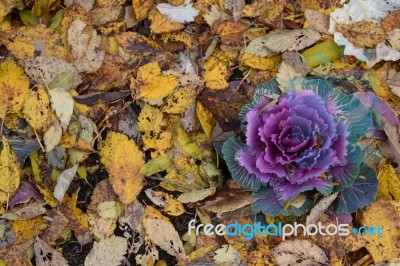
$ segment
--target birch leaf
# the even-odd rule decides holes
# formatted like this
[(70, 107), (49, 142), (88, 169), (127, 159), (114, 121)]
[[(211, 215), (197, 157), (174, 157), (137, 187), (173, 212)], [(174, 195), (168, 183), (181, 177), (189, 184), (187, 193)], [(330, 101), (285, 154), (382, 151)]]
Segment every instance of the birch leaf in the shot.
[(120, 266), (122, 261), (125, 257), (124, 256), (127, 251), (128, 246), (127, 239), (122, 237), (112, 236), (112, 237), (100, 240), (99, 242), (94, 242), (93, 248), (85, 258), (85, 266)]
[(69, 91), (67, 91), (61, 88), (54, 88), (56, 89), (49, 90), (49, 93), (51, 101), (51, 106), (60, 120), (62, 127), (65, 128), (68, 126), (73, 113), (74, 101)]
[(20, 178), (22, 174), (22, 170), (18, 158), (15, 153), (11, 148), (5, 136), (2, 136), (3, 148), (0, 154), (0, 190), (1, 190), (7, 193), (13, 193), (18, 187), (20, 183)]
[(244, 263), (242, 260), (240, 253), (236, 248), (231, 245), (222, 245), (222, 247), (214, 252), (217, 254), (213, 257), (215, 262), (220, 266), (239, 266), (243, 264)]
[(184, 261), (186, 256), (185, 251), (181, 240), (179, 235), (173, 226), (170, 222), (163, 219), (147, 219), (145, 225), (146, 231), (151, 241), (169, 254), (176, 257), (179, 261), (180, 260)]
[(306, 223), (307, 225), (312, 224), (314, 224), (319, 218), (338, 196), (338, 194), (337, 192), (329, 196), (322, 198), (312, 209), (309, 214), (306, 218)]
[(50, 246), (44, 241), (38, 237), (37, 237), (35, 242), (34, 245), (34, 250), (36, 258), (36, 265), (39, 266), (68, 266), (68, 262), (67, 261), (62, 255), (62, 254)]
[(296, 239), (292, 240), (288, 240), (281, 243), (279, 245), (272, 249), (272, 253), (278, 266), (283, 266), (298, 265), (302, 266), (315, 265), (329, 265), (329, 260), (323, 250), (316, 245), (311, 243), (306, 240), (301, 240)]
[(298, 51), (310, 46), (319, 40), (321, 36), (320, 33), (312, 29), (298, 29), (294, 30), (285, 30), (272, 32), (266, 35), (265, 46), (270, 50), (278, 53), (288, 51)]
[(71, 168), (65, 170), (59, 175), (57, 179), (57, 183), (54, 189), (54, 197), (61, 203), (63, 200), (64, 196), (78, 169), (78, 165), (76, 165)]
[(163, 3), (161, 3), (156, 6), (160, 13), (171, 21), (181, 23), (193, 22), (195, 18), (199, 13), (199, 11), (195, 8), (193, 6), (190, 0), (185, 0), (184, 4), (178, 6), (174, 6), (169, 4)]

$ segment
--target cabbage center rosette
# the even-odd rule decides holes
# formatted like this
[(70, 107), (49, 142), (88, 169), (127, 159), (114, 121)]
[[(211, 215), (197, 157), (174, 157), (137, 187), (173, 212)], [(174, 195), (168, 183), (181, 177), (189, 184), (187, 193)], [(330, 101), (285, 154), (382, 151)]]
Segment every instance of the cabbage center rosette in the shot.
[[(327, 81), (319, 79), (304, 81), (299, 91), (280, 92), (276, 81), (274, 79), (257, 87), (252, 102), (244, 107), (239, 114), (246, 137), (245, 145), (236, 137), (229, 138), (223, 145), (222, 152), (233, 178), (241, 185), (250, 190), (254, 191), (253, 196), (257, 199), (253, 205), (255, 209), (263, 211), (267, 215), (291, 214), (300, 215), (307, 211), (312, 205), (312, 195), (318, 192), (325, 196), (341, 190), (343, 200), (338, 203), (336, 211), (348, 213), (368, 204), (375, 198), (377, 185), (375, 172), (362, 163), (362, 151), (357, 142), (359, 136), (365, 134), (372, 123), (371, 111), (354, 96), (342, 93), (330, 85)], [(354, 193), (363, 186), (361, 202), (352, 198)], [(369, 178), (360, 179), (360, 171)]]

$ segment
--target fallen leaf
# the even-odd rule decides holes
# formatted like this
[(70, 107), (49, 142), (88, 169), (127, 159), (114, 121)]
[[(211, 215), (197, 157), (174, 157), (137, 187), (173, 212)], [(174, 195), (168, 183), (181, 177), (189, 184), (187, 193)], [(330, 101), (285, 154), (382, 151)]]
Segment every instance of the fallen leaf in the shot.
[(7, 193), (14, 193), (17, 189), (20, 184), (20, 180), (22, 173), (21, 165), (15, 153), (11, 148), (5, 136), (3, 134), (2, 138), (3, 148), (0, 154), (0, 190), (1, 190)]
[(137, 21), (144, 20), (142, 19), (146, 18), (150, 10), (153, 6), (154, 2), (154, 0), (132, 0), (134, 14)]
[(171, 163), (172, 163), (170, 159), (168, 157), (164, 156), (161, 156), (157, 157), (148, 161), (140, 170), (140, 174), (144, 175), (145, 176), (151, 176), (156, 173), (163, 171), (170, 167)]
[(238, 21), (240, 18), (242, 14), (242, 12), (245, 7), (245, 1), (243, 0), (224, 0), (223, 3), (224, 3), (224, 7), (229, 10), (232, 14), (235, 21)]
[(314, 205), (309, 214), (306, 218), (306, 225), (313, 224), (315, 224), (321, 216), (338, 196), (338, 193), (333, 193), (333, 194), (326, 197), (323, 197), (318, 203)]
[(266, 36), (260, 36), (251, 40), (249, 44), (247, 45), (245, 49), (245, 53), (251, 54), (254, 55), (261, 57), (270, 57), (276, 54), (276, 53), (271, 50), (267, 48), (266, 43)]
[(287, 240), (279, 244), (279, 245), (272, 249), (272, 253), (275, 260), (277, 264), (281, 266), (300, 265), (329, 265), (329, 260), (323, 250), (316, 245), (306, 240), (293, 239), (295, 240)]
[(6, 60), (0, 64), (0, 94), (4, 96), (0, 100), (0, 119), (4, 119), (7, 114), (12, 113), (17, 113), (22, 109), (25, 97), (29, 95), (29, 81), (28, 77), (24, 73), (23, 69), (14, 62), (10, 60)]
[(281, 52), (290, 51), (298, 51), (310, 46), (319, 40), (321, 36), (320, 33), (312, 29), (297, 29), (295, 30), (289, 30), (275, 31), (268, 34), (264, 36), (265, 40), (265, 46), (270, 50), (277, 53)]
[(361, 223), (362, 225), (367, 227), (380, 225), (383, 229), (383, 235), (378, 237), (370, 235), (368, 236), (364, 236), (367, 242), (365, 246), (368, 251), (371, 255), (375, 263), (386, 261), (400, 256), (400, 244), (399, 240), (400, 234), (400, 203), (393, 201), (388, 201), (382, 198), (381, 198), (366, 208), (366, 210), (362, 212)]
[(105, 55), (105, 51), (97, 51), (96, 49), (100, 44), (100, 36), (97, 36), (96, 30), (92, 30), (90, 35), (83, 33), (83, 31), (87, 24), (83, 21), (79, 19), (75, 19), (71, 24), (68, 30), (68, 43), (71, 47), (72, 53), (75, 58), (74, 64), (79, 72), (86, 72), (91, 73), (97, 71), (101, 66), (103, 62)]
[(392, 31), (396, 29), (400, 24), (400, 10), (394, 10), (396, 11), (392, 12), (385, 17), (381, 23), (381, 26), (383, 30), (387, 33)]
[(151, 100), (161, 100), (172, 92), (178, 84), (178, 78), (172, 75), (162, 75), (161, 70), (157, 62), (151, 62), (139, 68), (137, 74), (137, 78), (131, 80), (131, 86), (132, 94), (137, 97), (146, 99)]
[(149, 15), (149, 19), (151, 22), (150, 28), (152, 32), (153, 33), (157, 34), (166, 33), (183, 29), (185, 27), (184, 24), (173, 22), (169, 20), (160, 13), (157, 9), (153, 8), (150, 12)]
[(28, 241), (36, 236), (47, 227), (47, 226), (43, 217), (39, 216), (38, 217), (30, 219), (21, 220), (17, 220), (12, 222), (12, 229), (15, 234), (17, 238), (15, 244), (20, 244), (26, 241)]
[(195, 8), (193, 6), (190, 0), (185, 0), (184, 4), (178, 6), (174, 6), (169, 4), (164, 3), (158, 4), (156, 6), (160, 13), (171, 21), (181, 23), (193, 22), (196, 16), (198, 15), (199, 11)]
[(146, 219), (145, 225), (146, 231), (151, 241), (169, 254), (176, 257), (178, 259), (184, 261), (186, 256), (181, 239), (180, 239), (179, 235), (171, 223), (165, 220), (161, 219)]
[(43, 138), (46, 150), (46, 152), (51, 152), (60, 142), (62, 134), (62, 128), (60, 123), (59, 123), (57, 119), (48, 129), (45, 133)]
[(216, 123), (216, 120), (212, 112), (211, 112), (199, 101), (197, 102), (196, 103), (196, 109), (195, 107), (197, 117), (203, 129), (207, 136), (211, 139), (211, 134), (212, 136), (213, 129)]
[(108, 132), (106, 140), (100, 150), (101, 161), (105, 166), (109, 174), (109, 180), (114, 190), (124, 204), (128, 204), (134, 201), (143, 187), (143, 177), (139, 172), (144, 163), (143, 156), (133, 140), (129, 140), (128, 137), (120, 133)]
[(42, 85), (38, 85), (38, 86), (32, 89), (26, 97), (24, 102), (22, 111), (28, 123), (39, 133), (46, 132), (49, 128), (53, 122), (54, 116), (50, 108), (50, 101), (49, 96), (45, 90)]
[(379, 168), (378, 178), (377, 176), (379, 182), (377, 194), (377, 198), (381, 198), (382, 197), (388, 200), (392, 200), (399, 201), (400, 199), (400, 182), (398, 176), (394, 167), (389, 164), (386, 164)]
[(76, 173), (78, 168), (78, 165), (76, 165), (71, 168), (65, 170), (57, 177), (57, 181), (56, 185), (54, 189), (54, 197), (61, 203), (63, 200), (64, 196), (67, 191), (70, 184), (75, 176)]
[(333, 61), (339, 58), (340, 58), (341, 54), (339, 46), (333, 41), (332, 40), (328, 40), (323, 42), (313, 46), (313, 47), (309, 48), (302, 53), (303, 58), (306, 65), (311, 68), (317, 66), (321, 64), (328, 64)]
[(49, 90), (50, 99), (52, 108), (55, 112), (61, 123), (61, 125), (64, 129), (68, 126), (72, 116), (73, 112), (74, 104), (74, 100), (70, 92), (62, 88), (54, 88), (56, 89)]
[(43, 201), (44, 199), (42, 195), (36, 189), (33, 184), (26, 180), (22, 180), (18, 189), (16, 193), (12, 198), (9, 203), (9, 205), (12, 209), (15, 205), (29, 202), (31, 198), (33, 198), (37, 201)]
[(36, 265), (39, 266), (68, 266), (68, 261), (62, 256), (63, 255), (50, 246), (44, 241), (38, 237), (37, 236), (34, 246), (34, 250), (36, 258)]
[(231, 245), (221, 245), (223, 246), (219, 249), (215, 251), (216, 255), (213, 258), (215, 262), (222, 266), (230, 266), (230, 265), (234, 266), (238, 266), (243, 264), (242, 258), (239, 251)]
[(236, 44), (240, 43), (243, 39), (243, 38), (245, 31), (251, 26), (248, 24), (240, 21), (226, 20), (219, 20), (215, 21), (212, 27), (213, 31), (220, 37), (222, 43), (232, 44)]
[(192, 203), (197, 202), (203, 200), (208, 197), (214, 194), (216, 190), (216, 188), (215, 187), (211, 187), (206, 189), (188, 192), (181, 194), (178, 198), (178, 200), (182, 203)]
[(310, 26), (321, 33), (328, 34), (329, 34), (329, 26), (330, 20), (329, 16), (326, 15), (318, 11), (310, 9), (305, 9), (304, 14), (305, 17)]
[(356, 22), (358, 23), (344, 25), (338, 24), (336, 27), (337, 31), (343, 34), (343, 36), (347, 38), (353, 44), (358, 47), (365, 48), (363, 47), (371, 48), (385, 40), (386, 35), (383, 29), (377, 24), (373, 22)]
[(116, 266), (120, 265), (122, 261), (125, 257), (124, 256), (127, 251), (128, 246), (127, 239), (122, 237), (112, 236), (112, 237), (105, 239), (99, 241), (94, 243), (93, 248), (85, 258), (85, 266)]

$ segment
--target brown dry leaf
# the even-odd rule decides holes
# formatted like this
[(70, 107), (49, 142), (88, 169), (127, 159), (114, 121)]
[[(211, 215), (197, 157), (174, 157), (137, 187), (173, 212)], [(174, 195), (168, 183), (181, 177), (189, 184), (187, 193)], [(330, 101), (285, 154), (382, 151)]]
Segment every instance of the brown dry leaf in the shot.
[(152, 33), (158, 34), (171, 32), (180, 30), (184, 28), (184, 24), (173, 22), (164, 17), (156, 8), (154, 8), (150, 11), (149, 15), (149, 19), (151, 22), (150, 28)]
[(239, 83), (232, 82), (228, 89), (215, 91), (213, 90), (207, 90), (202, 93), (199, 97), (200, 102), (213, 114), (221, 126), (225, 131), (229, 131), (239, 127), (240, 122), (238, 116), (237, 116), (243, 105), (249, 101), (247, 95), (241, 93)]
[(367, 207), (365, 211), (362, 212), (361, 223), (362, 225), (367, 227), (374, 226), (381, 226), (383, 229), (383, 236), (364, 236), (367, 242), (365, 246), (368, 251), (371, 255), (375, 263), (386, 261), (400, 256), (400, 203), (395, 201), (388, 201), (381, 198)]
[(50, 224), (49, 225), (44, 232), (40, 235), (41, 239), (42, 239), (47, 242), (51, 245), (55, 245), (57, 239), (62, 233), (68, 224), (68, 219), (58, 210), (51, 210), (49, 214), (51, 218)]
[(126, 135), (114, 132), (109, 132), (105, 141), (100, 149), (101, 161), (105, 166), (109, 174), (109, 180), (114, 190), (124, 204), (129, 204), (135, 200), (143, 187), (143, 176), (139, 173), (140, 169), (144, 164), (143, 155), (136, 145), (136, 144), (133, 140), (129, 140)]
[(153, 57), (160, 53), (162, 53), (162, 49), (160, 45), (153, 41), (138, 33), (134, 32), (124, 32), (124, 33), (117, 35), (117, 39), (118, 43), (124, 50), (130, 54), (132, 58), (147, 58), (146, 62)]
[(396, 29), (400, 24), (400, 10), (395, 10), (385, 17), (381, 23), (381, 26), (383, 30), (387, 33), (392, 31)]
[(216, 21), (215, 21), (212, 27), (213, 31), (221, 38), (221, 42), (223, 43), (230, 44), (235, 44), (240, 43), (243, 39), (243, 38), (245, 31), (251, 26), (248, 24), (240, 21), (228, 20), (218, 20)]
[(90, 11), (89, 15), (93, 25), (102, 25), (107, 23), (110, 22), (118, 20), (119, 15), (121, 10), (121, 6), (115, 5), (117, 6), (111, 6), (96, 8)]
[(25, 27), (25, 26), (13, 28), (4, 32), (0, 33), (0, 40), (14, 56), (18, 59), (25, 60), (34, 57), (35, 45), (36, 41), (40, 41), (44, 47), (45, 53), (41, 56), (49, 56), (47, 57), (55, 56), (60, 59), (67, 59), (69, 51), (60, 43), (61, 37), (59, 33), (49, 28), (42, 24), (38, 24), (35, 26), (31, 26)]
[(329, 34), (329, 26), (330, 20), (329, 16), (326, 15), (318, 11), (310, 9), (305, 9), (304, 14), (305, 17), (310, 26), (315, 29), (321, 33)]
[(358, 47), (365, 48), (372, 48), (379, 43), (383, 42), (386, 38), (386, 34), (384, 30), (376, 23), (372, 22), (360, 21), (362, 22), (357, 22), (353, 24), (348, 24), (344, 25), (338, 24), (336, 27), (337, 31), (343, 34), (343, 36), (347, 38), (353, 44)]
[(34, 240), (33, 238), (32, 238), (20, 244), (15, 244), (11, 246), (6, 248), (0, 249), (0, 256), (4, 262), (8, 265), (29, 266), (33, 265), (32, 264), (29, 260), (26, 252), (29, 247), (33, 244)]

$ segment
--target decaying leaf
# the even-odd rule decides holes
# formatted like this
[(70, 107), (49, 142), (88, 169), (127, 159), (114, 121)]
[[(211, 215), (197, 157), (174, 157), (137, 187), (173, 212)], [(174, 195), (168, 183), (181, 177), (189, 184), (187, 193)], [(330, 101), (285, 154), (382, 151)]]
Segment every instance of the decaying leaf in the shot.
[(337, 31), (343, 34), (343, 36), (347, 38), (350, 42), (354, 44), (355, 46), (365, 48), (363, 47), (371, 48), (385, 40), (386, 36), (385, 32), (380, 26), (375, 23), (371, 22), (356, 22), (358, 23), (344, 25), (338, 24), (336, 27)]
[(64, 170), (57, 178), (57, 183), (54, 189), (54, 197), (60, 202), (62, 202), (64, 196), (78, 169), (78, 165), (76, 165), (71, 168)]
[(163, 219), (146, 219), (145, 225), (146, 231), (151, 241), (169, 254), (175, 257), (180, 260), (185, 260), (185, 256), (186, 257), (182, 242), (178, 234), (173, 226), (170, 222)]
[(234, 266), (238, 266), (243, 264), (242, 258), (239, 251), (234, 247), (231, 245), (221, 245), (223, 246), (219, 249), (215, 251), (216, 255), (213, 258), (216, 263), (221, 266), (230, 266), (230, 265)]
[(127, 239), (122, 237), (112, 236), (112, 237), (104, 239), (94, 243), (93, 248), (85, 258), (85, 266), (116, 266), (120, 265), (123, 259), (128, 247)]
[(34, 250), (36, 258), (36, 265), (41, 266), (68, 266), (68, 262), (67, 261), (62, 255), (62, 254), (50, 246), (44, 241), (38, 237), (37, 237), (35, 242), (34, 245)]
[(54, 88), (56, 89), (49, 90), (50, 99), (52, 108), (55, 112), (60, 121), (63, 128), (66, 128), (69, 124), (70, 120), (72, 116), (74, 105), (74, 100), (70, 92), (62, 88)]
[(242, 22), (238, 21), (226, 20), (219, 20), (215, 21), (212, 28), (215, 33), (221, 38), (221, 42), (229, 44), (235, 44), (240, 43), (243, 39), (244, 33), (250, 26), (249, 24)]
[(3, 148), (0, 154), (0, 190), (7, 193), (11, 193), (15, 192), (18, 187), (20, 183), (20, 179), (22, 174), (22, 171), (20, 163), (15, 153), (11, 148), (5, 136), (3, 134), (2, 138)]
[(10, 60), (6, 60), (0, 64), (0, 94), (3, 95), (0, 99), (0, 119), (4, 119), (7, 113), (17, 113), (22, 109), (25, 97), (29, 94), (29, 80), (25, 74), (22, 68), (14, 62)]
[(128, 137), (120, 133), (109, 132), (106, 140), (100, 150), (101, 157), (101, 161), (105, 166), (109, 174), (109, 180), (114, 190), (124, 204), (128, 204), (134, 201), (137, 196), (140, 192), (143, 186), (143, 177), (139, 172), (144, 163), (143, 156), (133, 140), (129, 140)]
[(55, 120), (45, 133), (43, 138), (46, 150), (46, 152), (51, 152), (60, 142), (62, 135), (62, 129), (61, 125), (58, 120)]
[(100, 38), (97, 34), (96, 30), (92, 30), (90, 35), (83, 33), (83, 31), (87, 24), (83, 21), (79, 19), (75, 19), (71, 24), (68, 30), (68, 42), (71, 47), (72, 52), (75, 58), (74, 64), (79, 72), (87, 72), (89, 73), (97, 71), (101, 66), (103, 62), (105, 55), (105, 51), (97, 51), (96, 49), (100, 44)]
[(281, 266), (300, 265), (329, 265), (329, 260), (323, 250), (314, 244), (306, 240), (301, 240), (295, 239), (293, 240), (287, 240), (279, 244), (279, 245), (272, 249), (272, 253), (275, 260), (277, 264)]
[(323, 198), (314, 206), (310, 212), (310, 213), (306, 218), (306, 223), (307, 225), (311, 224), (315, 224), (315, 223), (326, 210), (338, 196), (338, 193), (335, 193), (331, 195)]
[(184, 193), (179, 196), (178, 199), (181, 203), (191, 203), (200, 201), (214, 194), (216, 190), (216, 188), (215, 187), (211, 187), (206, 189), (189, 192)]
[(178, 6), (174, 6), (169, 4), (163, 3), (161, 3), (156, 6), (160, 13), (171, 21), (181, 23), (185, 23), (194, 21), (195, 17), (198, 15), (199, 11), (195, 8), (192, 5), (191, 1), (189, 0), (185, 0), (184, 4)]
[(229, 10), (232, 14), (235, 21), (238, 21), (240, 18), (242, 14), (242, 12), (245, 7), (245, 1), (243, 0), (224, 0), (224, 7)]
[(386, 261), (400, 256), (400, 222), (399, 224), (400, 216), (400, 203), (393, 201), (388, 201), (382, 198), (381, 198), (366, 208), (366, 210), (362, 213), (361, 224), (367, 227), (378, 225), (383, 228), (382, 235), (378, 237), (370, 235), (365, 237), (366, 241), (366, 248), (371, 255), (375, 263)]
[(329, 25), (330, 21), (329, 16), (326, 15), (318, 11), (310, 9), (305, 9), (304, 15), (307, 21), (310, 25), (312, 27), (321, 33), (329, 34)]
[(301, 50), (313, 44), (320, 39), (321, 36), (320, 33), (312, 29), (299, 29), (297, 30), (285, 30), (272, 32), (264, 36), (265, 40), (265, 46), (270, 50), (274, 52), (297, 51)]

